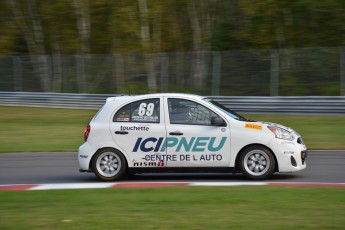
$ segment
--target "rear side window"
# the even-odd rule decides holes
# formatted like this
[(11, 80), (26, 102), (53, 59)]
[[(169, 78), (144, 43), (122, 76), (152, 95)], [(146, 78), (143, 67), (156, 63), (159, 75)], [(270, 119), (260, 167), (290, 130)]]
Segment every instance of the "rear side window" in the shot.
[(160, 100), (158, 99), (149, 99), (145, 100), (142, 100), (130, 103), (130, 104), (124, 106), (116, 112), (115, 116), (113, 117), (113, 121), (116, 122), (126, 122), (147, 123), (159, 123), (160, 121)]

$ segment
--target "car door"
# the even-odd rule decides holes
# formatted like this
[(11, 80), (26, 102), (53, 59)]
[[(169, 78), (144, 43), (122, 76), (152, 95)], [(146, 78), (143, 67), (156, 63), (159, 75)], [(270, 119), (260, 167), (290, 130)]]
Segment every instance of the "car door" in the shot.
[[(201, 102), (179, 98), (175, 98), (165, 97), (166, 123), (167, 137), (165, 142), (167, 154), (167, 167), (225, 167), (229, 166), (230, 158), (230, 127), (222, 117), (212, 110), (205, 104), (201, 104)], [(220, 126), (212, 125), (212, 119), (218, 119), (224, 123)]]
[(110, 121), (110, 130), (114, 140), (120, 151), (129, 157), (129, 167), (161, 167), (165, 166), (165, 150), (161, 151), (164, 138), (165, 139), (166, 135), (161, 98), (150, 98), (130, 102), (123, 106), (115, 112), (112, 121)]

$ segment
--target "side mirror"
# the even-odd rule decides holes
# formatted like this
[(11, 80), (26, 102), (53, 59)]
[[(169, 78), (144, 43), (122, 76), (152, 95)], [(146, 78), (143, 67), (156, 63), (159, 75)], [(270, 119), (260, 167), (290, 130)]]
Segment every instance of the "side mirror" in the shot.
[(211, 125), (214, 126), (226, 126), (226, 123), (222, 118), (218, 117), (211, 117)]

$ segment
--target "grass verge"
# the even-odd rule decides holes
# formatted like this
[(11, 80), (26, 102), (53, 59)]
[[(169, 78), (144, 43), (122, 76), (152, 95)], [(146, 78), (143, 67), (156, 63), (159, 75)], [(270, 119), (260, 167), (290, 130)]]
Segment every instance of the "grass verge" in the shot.
[(70, 151), (77, 151), (80, 144), (83, 144), (83, 134), (85, 127), (97, 111), (91, 110), (62, 109), (42, 108), (16, 107), (0, 107), (0, 152), (19, 152)]
[[(0, 109), (0, 152), (25, 152), (60, 151), (77, 151), (79, 146), (83, 141), (83, 134), (85, 126), (92, 118), (96, 111), (92, 110), (62, 109), (33, 108), (21, 107), (8, 107), (2, 106)], [(343, 139), (345, 132), (344, 126), (345, 122), (345, 116), (318, 116), (274, 115), (249, 115), (245, 117), (257, 120), (261, 120), (279, 123), (283, 124), (292, 128), (301, 134), (309, 149), (345, 149), (345, 143)]]
[(36, 191), (0, 191), (0, 229), (6, 229), (200, 229), (305, 229), (343, 229), (345, 221), (345, 209), (344, 188), (308, 187), (258, 187), (243, 186), (239, 187), (183, 187), (161, 188), (123, 189), (64, 190)]

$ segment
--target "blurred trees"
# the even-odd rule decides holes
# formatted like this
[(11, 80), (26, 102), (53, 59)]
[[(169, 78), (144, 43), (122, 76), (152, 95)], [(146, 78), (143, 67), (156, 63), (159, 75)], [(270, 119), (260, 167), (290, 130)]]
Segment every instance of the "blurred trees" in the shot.
[(96, 54), (138, 52), (170, 52), (193, 51), (224, 50), (265, 49), (329, 46), (344, 46), (345, 40), (342, 36), (345, 32), (345, 2), (341, 0), (324, 1), (304, 0), (283, 1), (277, 0), (232, 0), (228, 1), (212, 0), (119, 0), (115, 1), (97, 0), (61, 0), (57, 1), (17, 0), (1, 0), (0, 18), (1, 22), (0, 39), (0, 54), (40, 54), (58, 52), (66, 54), (84, 54), (89, 53)]
[[(100, 0), (60, 0), (56, 1), (26, 0), (0, 0), (2, 6), (0, 10), (0, 55), (31, 55), (31, 61), (35, 73), (43, 91), (61, 91), (62, 71), (62, 55), (67, 54), (78, 55), (76, 72), (78, 92), (89, 92), (87, 81), (93, 78), (88, 72), (89, 54), (114, 54), (116, 58), (115, 66), (123, 63), (124, 54), (132, 53), (139, 54), (143, 61), (141, 68), (145, 71), (148, 90), (154, 92), (158, 90), (157, 68), (161, 68), (152, 54), (174, 52), (183, 60), (190, 57), (183, 52), (192, 52), (190, 80), (198, 88), (203, 88), (207, 82), (210, 58), (207, 54), (211, 51), (267, 49), (279, 49), (284, 57), (279, 64), (289, 67), (283, 81), (290, 82), (299, 82), (290, 70), (295, 67), (295, 61), (286, 49), (292, 48), (323, 47), (337, 47), (345, 45), (345, 1), (341, 0), (324, 1), (304, 0), (283, 1), (279, 0), (231, 0), (227, 1), (215, 0), (118, 0), (114, 1)], [(54, 67), (48, 67), (49, 57), (53, 59)], [(122, 86), (124, 79), (117, 79), (116, 85)], [(119, 76), (124, 71), (115, 67), (115, 70)], [(232, 63), (237, 66), (242, 63)], [(186, 81), (181, 79), (176, 82)]]

